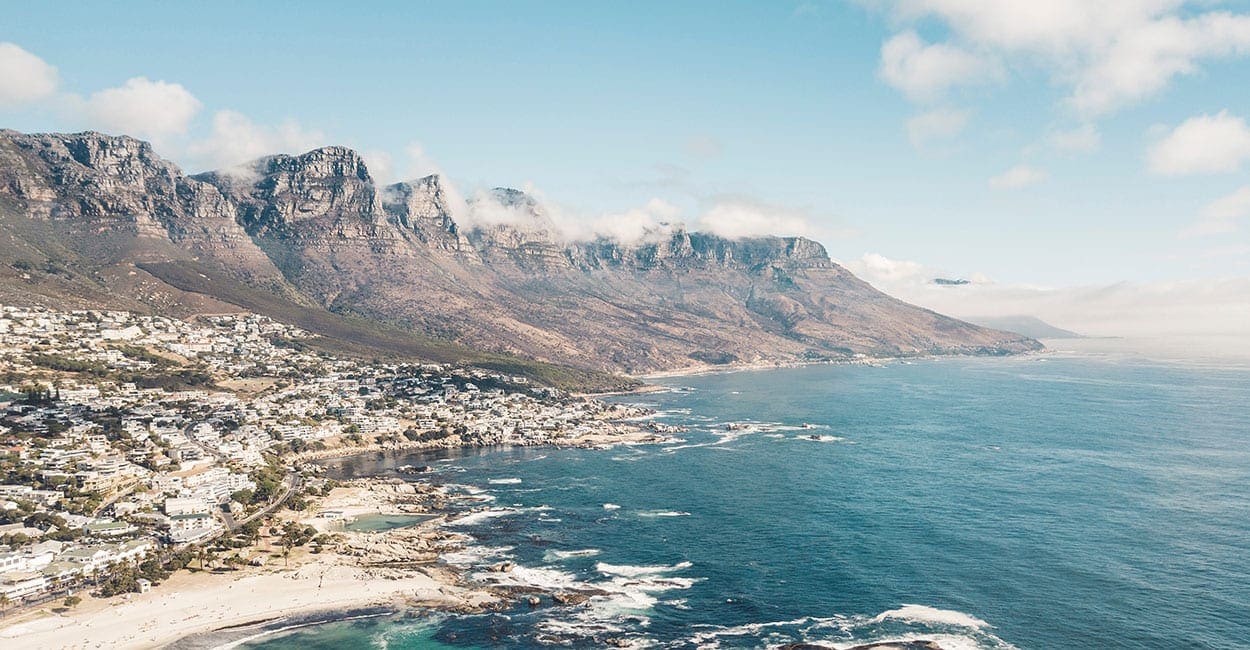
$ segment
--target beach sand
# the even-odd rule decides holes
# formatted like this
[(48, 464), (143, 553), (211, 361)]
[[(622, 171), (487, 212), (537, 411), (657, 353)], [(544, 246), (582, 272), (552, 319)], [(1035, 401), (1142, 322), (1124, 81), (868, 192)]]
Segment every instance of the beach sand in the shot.
[(9, 648), (157, 648), (189, 635), (271, 619), (325, 610), (343, 610), (373, 606), (393, 606), (406, 603), (452, 608), (476, 608), (492, 601), (491, 595), (458, 587), (422, 573), (407, 570), (402, 577), (348, 565), (332, 554), (324, 554), (288, 571), (263, 570), (251, 573), (245, 571), (217, 574), (181, 572), (147, 594), (134, 594), (127, 600), (85, 598), (82, 604), (66, 614), (35, 613), (0, 630), (0, 645)]

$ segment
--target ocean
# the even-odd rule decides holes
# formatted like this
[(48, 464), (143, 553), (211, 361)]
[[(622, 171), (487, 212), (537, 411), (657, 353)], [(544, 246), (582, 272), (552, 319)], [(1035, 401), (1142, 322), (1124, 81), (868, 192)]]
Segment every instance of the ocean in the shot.
[[(1050, 354), (1024, 357), (939, 359), (871, 366), (817, 366), (667, 379), (668, 392), (612, 398), (651, 406), (661, 421), (690, 427), (680, 443), (599, 450), (523, 448), (348, 458), (329, 463), (334, 476), (388, 475), (404, 464), (434, 464), (434, 479), (493, 497), (490, 508), (451, 525), (477, 539), (475, 549), (448, 559), (483, 581), (597, 591), (585, 603), (474, 615), (382, 616), (304, 627), (252, 641), (252, 648), (406, 648), (569, 647), (756, 648), (808, 641), (842, 648), (881, 641), (932, 640), (945, 650), (1114, 648), (1225, 649), (1250, 647), (1250, 369), (1152, 362), (1120, 355)], [(484, 568), (505, 559), (518, 563), (511, 573), (491, 573)]]

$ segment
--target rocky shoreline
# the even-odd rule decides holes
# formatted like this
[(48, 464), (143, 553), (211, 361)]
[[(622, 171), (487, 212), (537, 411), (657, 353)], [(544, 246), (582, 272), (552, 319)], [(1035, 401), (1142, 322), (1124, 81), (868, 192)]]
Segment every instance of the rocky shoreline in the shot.
[(604, 449), (623, 444), (661, 444), (672, 441), (671, 435), (685, 432), (684, 427), (672, 426), (644, 419), (653, 414), (649, 410), (637, 407), (613, 404), (603, 419), (598, 420), (593, 430), (572, 432), (546, 433), (542, 435), (504, 435), (476, 436), (453, 434), (437, 438), (418, 440), (399, 439), (395, 440), (376, 439), (359, 444), (350, 444), (340, 437), (327, 440), (322, 449), (310, 449), (286, 455), (285, 460), (290, 463), (302, 463), (348, 457), (365, 453), (480, 448), (508, 446)]
[[(397, 593), (390, 603), (375, 602), (369, 607), (322, 608), (302, 610), (295, 619), (290, 616), (204, 630), (183, 638), (174, 647), (215, 647), (239, 635), (238, 628), (247, 627), (251, 634), (264, 636), (288, 629), (361, 617), (432, 612), (477, 613), (502, 610), (517, 606), (568, 606), (580, 604), (596, 594), (577, 590), (560, 591), (473, 581), (468, 570), (444, 561), (449, 554), (471, 552), (474, 540), (469, 535), (447, 530), (448, 523), (489, 509), (484, 498), (454, 485), (437, 485), (424, 480), (377, 476), (351, 479), (314, 501), (309, 509), (319, 514), (299, 521), (333, 536), (332, 545), (317, 552), (332, 556), (337, 564), (358, 570), (363, 581), (403, 581), (419, 575), (441, 586), (434, 592)], [(669, 434), (683, 430), (649, 421), (605, 421), (597, 431), (552, 441), (519, 440), (508, 443), (518, 446), (546, 446), (603, 449), (622, 444), (657, 444), (674, 441)], [(362, 454), (491, 446), (444, 440), (331, 448), (287, 457), (291, 462), (307, 464)], [(349, 531), (349, 522), (368, 516), (428, 516), (423, 522), (375, 531)], [(488, 571), (504, 575), (514, 568), (505, 562), (491, 566)], [(448, 599), (447, 591), (459, 596)], [(413, 475), (423, 474), (414, 467)]]

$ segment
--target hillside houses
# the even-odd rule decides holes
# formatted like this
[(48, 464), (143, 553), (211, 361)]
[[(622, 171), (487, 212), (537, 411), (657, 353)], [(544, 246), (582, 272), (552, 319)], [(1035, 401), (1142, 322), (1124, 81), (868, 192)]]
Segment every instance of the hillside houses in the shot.
[[(368, 364), (309, 351), (289, 343), (309, 336), (306, 332), (252, 314), (218, 315), (191, 322), (122, 312), (54, 310), (0, 306), (0, 371), (12, 379), (0, 384), (0, 592), (13, 600), (39, 597), (116, 563), (156, 551), (210, 543), (228, 532), (223, 507), (239, 516), (261, 509), (275, 493), (272, 471), (285, 472), (282, 454), (327, 446), (445, 442), (458, 445), (543, 444), (583, 432), (619, 426), (610, 421), (637, 414), (627, 408), (568, 396), (532, 385), (524, 379), (483, 370), (432, 364)], [(257, 479), (270, 471), (266, 490)]]

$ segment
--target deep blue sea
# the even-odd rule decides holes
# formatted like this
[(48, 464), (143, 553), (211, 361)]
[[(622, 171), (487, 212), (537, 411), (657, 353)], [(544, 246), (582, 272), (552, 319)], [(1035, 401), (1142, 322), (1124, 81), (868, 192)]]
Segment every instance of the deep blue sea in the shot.
[[(582, 605), (465, 616), (383, 617), (308, 627), (254, 643), (260, 648), (378, 647), (388, 648), (599, 647), (609, 640), (672, 648), (755, 648), (805, 641), (844, 647), (886, 640), (931, 639), (946, 649), (1250, 648), (1250, 370), (1136, 361), (1121, 357), (1054, 354), (1008, 359), (949, 359), (866, 366), (826, 366), (665, 379), (674, 391), (620, 398), (654, 407), (662, 421), (691, 427), (681, 443), (608, 450), (501, 449), (439, 457), (356, 457), (331, 465), (339, 475), (388, 474), (397, 465), (435, 463), (435, 480), (480, 491), (490, 509), (451, 526), (477, 538), (479, 550), (451, 558), (481, 579), (554, 588), (593, 587), (603, 592)], [(489, 573), (480, 568), (507, 558), (519, 564), (510, 574)]]

